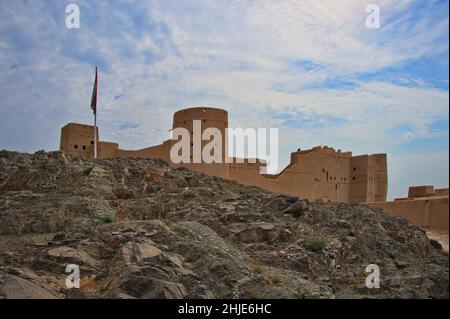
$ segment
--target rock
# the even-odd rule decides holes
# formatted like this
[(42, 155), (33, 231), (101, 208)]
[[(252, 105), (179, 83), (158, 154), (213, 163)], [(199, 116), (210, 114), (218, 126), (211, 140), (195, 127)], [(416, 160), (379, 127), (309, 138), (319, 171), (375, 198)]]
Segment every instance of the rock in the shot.
[(60, 258), (74, 263), (80, 265), (84, 264), (94, 268), (98, 266), (98, 261), (82, 250), (69, 247), (65, 246), (54, 248), (47, 251), (48, 256), (56, 258)]
[(229, 191), (224, 194), (223, 199), (226, 202), (230, 202), (238, 200), (240, 198), (239, 195), (236, 194), (232, 192)]
[(134, 192), (126, 188), (122, 187), (114, 190), (114, 195), (119, 199), (129, 199), (134, 197)]
[(162, 254), (162, 251), (153, 245), (148, 243), (141, 243), (133, 245), (135, 256), (138, 262), (140, 262), (153, 258)]
[(56, 299), (56, 297), (47, 290), (27, 280), (20, 278), (16, 276), (6, 274), (2, 275), (0, 273), (0, 297), (7, 299)]
[(353, 226), (349, 221), (345, 220), (337, 220), (336, 222), (339, 227), (347, 229), (353, 228)]
[(443, 250), (443, 246), (437, 241), (433, 239), (430, 239), (429, 241), (431, 245), (434, 249), (441, 250)]
[(144, 299), (181, 299), (186, 298), (188, 294), (184, 285), (180, 283), (161, 280), (148, 277), (134, 277), (130, 276), (126, 281), (121, 284), (119, 288), (112, 292), (113, 297), (124, 298), (125, 295), (127, 299), (137, 298)]
[(408, 263), (400, 260), (395, 260), (395, 264), (398, 269), (403, 269), (407, 267), (408, 265)]
[(269, 199), (268, 203), (266, 204), (269, 210), (275, 212), (281, 211), (285, 209), (299, 199), (298, 198), (298, 197), (289, 196), (285, 195), (280, 195), (273, 198)]
[(310, 212), (311, 209), (309, 203), (305, 200), (297, 200), (297, 201), (290, 205), (282, 211), (285, 214), (290, 214), (294, 216), (294, 217), (298, 217)]
[(246, 228), (236, 234), (236, 238), (243, 242), (253, 242), (272, 241), (277, 240), (281, 234), (281, 230), (275, 225), (270, 223), (262, 222), (258, 222), (256, 223), (252, 223)]

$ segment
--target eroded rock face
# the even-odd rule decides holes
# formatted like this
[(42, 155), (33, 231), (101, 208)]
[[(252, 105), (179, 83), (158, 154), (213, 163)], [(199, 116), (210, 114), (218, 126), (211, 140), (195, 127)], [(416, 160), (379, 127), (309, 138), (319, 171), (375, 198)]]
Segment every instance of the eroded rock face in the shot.
[(29, 281), (13, 275), (3, 274), (5, 275), (0, 275), (0, 298), (9, 299), (56, 299), (56, 297), (47, 290)]
[[(448, 298), (448, 255), (421, 230), (405, 221), (394, 218), (377, 209), (355, 204), (314, 203), (294, 196), (276, 194), (182, 169), (171, 169), (162, 161), (147, 159), (121, 159), (99, 160), (94, 168), (91, 162), (71, 158), (57, 152), (29, 154), (0, 151), (0, 298), (366, 298)], [(365, 267), (372, 263), (379, 265), (382, 274), (380, 290), (365, 288)], [(67, 264), (79, 264), (81, 276), (80, 289), (70, 290), (65, 285)]]

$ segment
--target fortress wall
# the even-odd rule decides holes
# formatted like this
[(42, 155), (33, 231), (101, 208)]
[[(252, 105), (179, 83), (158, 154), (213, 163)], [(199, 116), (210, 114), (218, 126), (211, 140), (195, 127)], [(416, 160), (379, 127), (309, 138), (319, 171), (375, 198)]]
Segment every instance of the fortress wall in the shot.
[(442, 196), (444, 197), (421, 198), (397, 200), (386, 202), (368, 202), (367, 205), (380, 208), (395, 216), (404, 217), (414, 224), (420, 227), (447, 230), (449, 229), (449, 203), (448, 196)]
[(206, 165), (199, 163), (200, 164), (193, 163), (189, 163), (191, 164), (181, 164), (175, 165), (171, 164), (170, 166), (175, 167), (184, 167), (191, 170), (206, 174), (212, 176), (214, 176), (226, 179), (230, 179), (229, 176), (229, 168), (226, 164), (220, 163), (214, 163)]
[(116, 156), (119, 157), (126, 157), (147, 158), (153, 158), (160, 159), (164, 160), (168, 162), (169, 158), (168, 157), (168, 153), (170, 149), (169, 143), (165, 142), (165, 143), (151, 147), (138, 150), (125, 150), (117, 149), (116, 152)]
[[(107, 142), (99, 142), (98, 144), (98, 148), (97, 150), (99, 159), (100, 158), (113, 158), (117, 156), (116, 153), (118, 149), (118, 145), (117, 143)], [(92, 145), (90, 149), (91, 151), (92, 149)]]
[(314, 199), (327, 199), (333, 201), (339, 201), (344, 202), (348, 201), (350, 183), (349, 178), (349, 156), (343, 154), (340, 150), (336, 151), (331, 148), (324, 148), (305, 154), (299, 154), (297, 167), (304, 173), (312, 173), (311, 177), (315, 186), (315, 192)]
[(368, 198), (368, 178), (369, 156), (367, 155), (363, 155), (359, 156), (355, 156), (351, 158), (349, 170), (350, 170), (350, 194), (349, 198), (350, 202), (358, 202), (371, 201)]
[(435, 189), (434, 192), (434, 196), (448, 196), (449, 194), (449, 189), (447, 188), (443, 188), (439, 189)]
[(273, 179), (265, 178), (264, 182), (266, 189), (276, 192), (289, 194), (312, 200), (316, 199), (316, 185), (313, 174), (300, 171), (296, 169), (296, 166), (291, 166), (280, 175), (276, 178)]
[(415, 198), (431, 196), (433, 193), (434, 195), (434, 186), (430, 185), (425, 185), (427, 186), (415, 186), (409, 187), (408, 194), (408, 198)]
[(61, 128), (60, 147), (60, 151), (64, 151), (65, 153), (69, 152), (69, 145), (70, 145), (69, 141), (70, 135), (67, 125), (62, 128)]
[(440, 198), (438, 197), (432, 198), (430, 201), (430, 214), (429, 227), (437, 229), (444, 229), (449, 230), (449, 200), (448, 195)]
[(263, 179), (261, 174), (259, 174), (259, 165), (255, 164), (239, 163), (229, 163), (229, 178), (236, 181), (244, 185), (263, 187)]
[(255, 164), (238, 164), (230, 164), (230, 179), (237, 181), (242, 184), (250, 186), (255, 186), (274, 192), (283, 193), (303, 197), (303, 198), (314, 199), (315, 193), (315, 186), (312, 174), (303, 173), (295, 170), (295, 166), (291, 166), (281, 174), (275, 177), (268, 175), (261, 175), (259, 172), (259, 166)]
[[(348, 202), (351, 195), (351, 186), (359, 192), (358, 197), (354, 197), (353, 201), (367, 202), (369, 191), (374, 201), (376, 197), (376, 189), (377, 185), (375, 181), (376, 163), (377, 157), (363, 156), (357, 157), (353, 162), (356, 168), (355, 173), (351, 174), (351, 153), (336, 151), (329, 147), (317, 147), (310, 150), (295, 152), (291, 154), (291, 162), (282, 172), (276, 175), (261, 175), (257, 166), (230, 164), (230, 178), (246, 185), (257, 186), (272, 191), (290, 194), (314, 200), (328, 200), (336, 202)], [(382, 181), (386, 180), (386, 169), (381, 169)], [(350, 179), (352, 175), (360, 181), (352, 185)], [(385, 200), (386, 196), (383, 192), (377, 200)], [(369, 167), (373, 172), (370, 179), (368, 173)], [(383, 181), (382, 185), (382, 192), (387, 191)], [(379, 165), (386, 161), (385, 156)]]
[(374, 175), (372, 175), (374, 178), (373, 182), (372, 191), (374, 193), (373, 197), (372, 197), (374, 201), (386, 201), (387, 194), (388, 188), (388, 181), (387, 162), (387, 158), (386, 154), (375, 154), (369, 156), (373, 158), (374, 170)]

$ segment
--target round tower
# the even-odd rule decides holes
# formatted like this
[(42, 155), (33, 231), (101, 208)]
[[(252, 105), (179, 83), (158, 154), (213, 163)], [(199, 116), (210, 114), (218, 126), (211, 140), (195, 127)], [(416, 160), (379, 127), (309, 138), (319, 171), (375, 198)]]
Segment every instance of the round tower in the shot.
[[(200, 121), (201, 126), (200, 137), (206, 128), (215, 128), (219, 130), (221, 134), (222, 150), (222, 159), (225, 159), (225, 138), (226, 129), (228, 126), (228, 112), (222, 109), (210, 107), (195, 107), (193, 108), (189, 108), (178, 111), (174, 114), (173, 121), (173, 129), (178, 128), (184, 128), (188, 130), (191, 136), (191, 157), (193, 153), (193, 145), (195, 137), (193, 130), (194, 120)], [(210, 142), (201, 140), (201, 149)]]

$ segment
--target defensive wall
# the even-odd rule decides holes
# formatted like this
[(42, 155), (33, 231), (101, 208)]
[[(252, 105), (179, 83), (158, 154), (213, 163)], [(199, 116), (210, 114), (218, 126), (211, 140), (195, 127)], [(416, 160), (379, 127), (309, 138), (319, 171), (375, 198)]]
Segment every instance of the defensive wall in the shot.
[(448, 230), (449, 228), (449, 205), (448, 188), (436, 189), (433, 186), (427, 185), (425, 186), (414, 186), (409, 188), (408, 194), (408, 198), (397, 198), (392, 201), (380, 202), (368, 202), (367, 205), (380, 208), (393, 215), (400, 217), (404, 217), (414, 224), (420, 227), (425, 228)]

